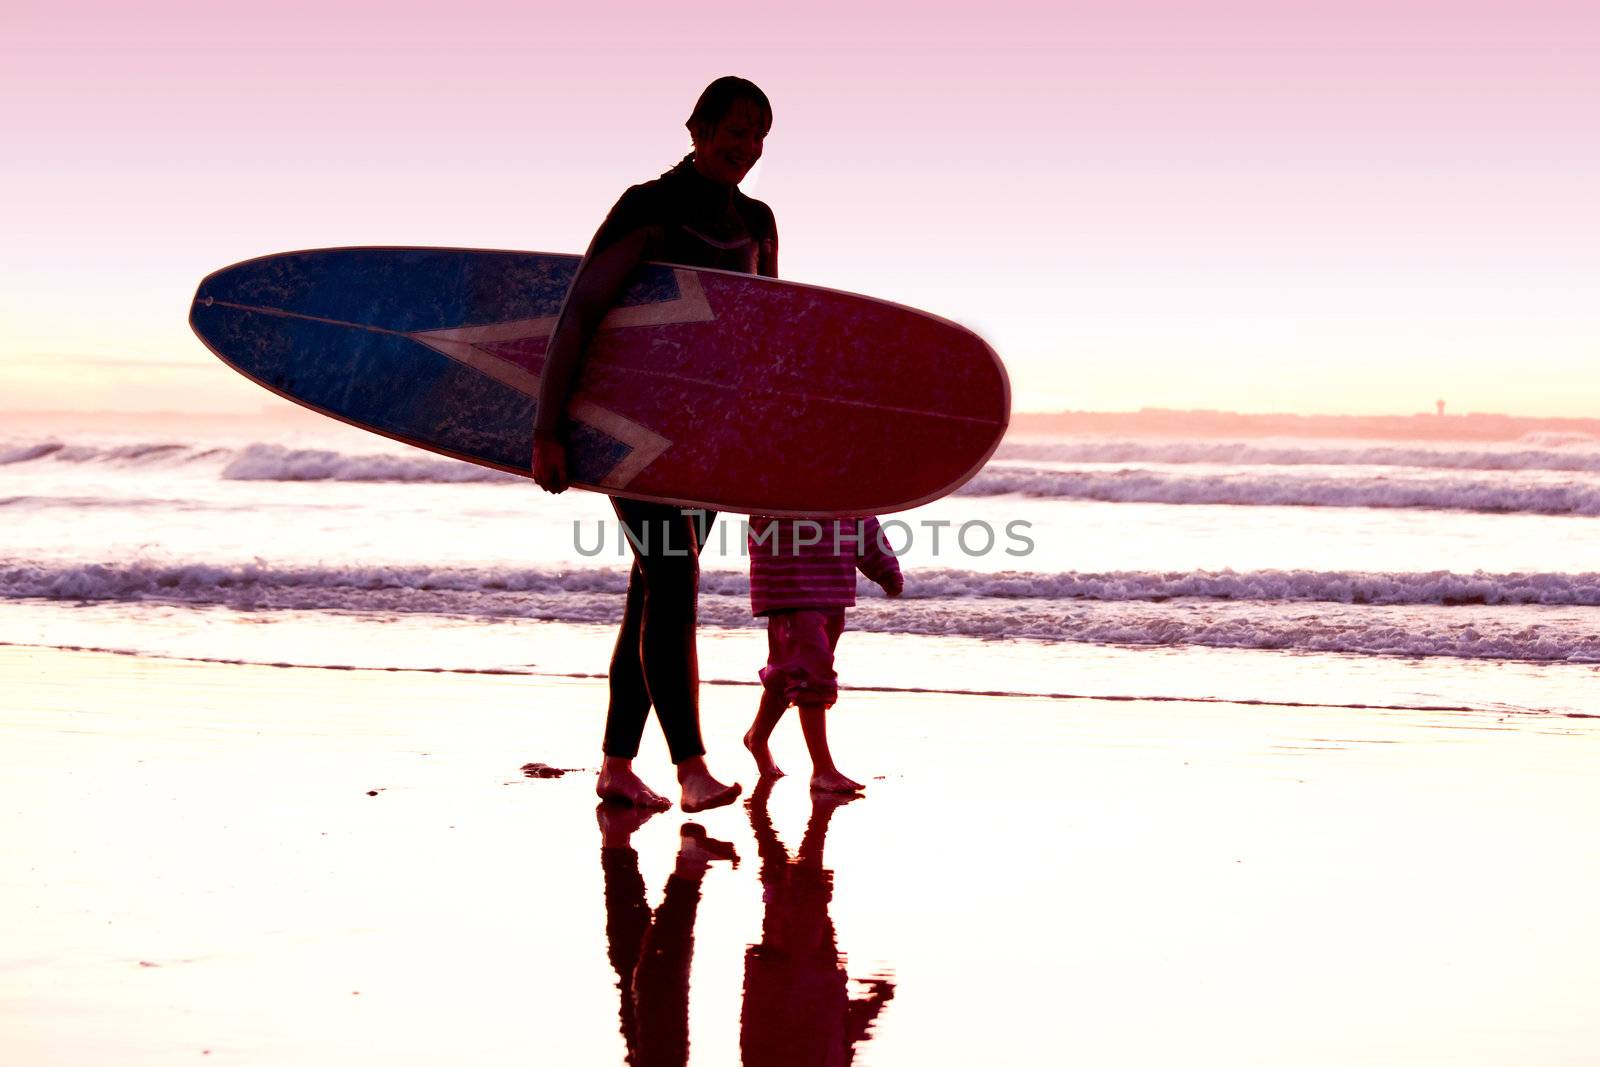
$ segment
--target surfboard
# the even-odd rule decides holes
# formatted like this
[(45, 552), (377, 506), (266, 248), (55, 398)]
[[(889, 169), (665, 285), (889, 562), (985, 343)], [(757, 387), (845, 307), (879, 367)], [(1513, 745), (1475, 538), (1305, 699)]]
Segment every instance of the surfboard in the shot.
[[(633, 277), (591, 344), (567, 411), (569, 475), (574, 486), (611, 495), (754, 514), (848, 516), (900, 511), (944, 496), (971, 478), (994, 452), (1009, 420), (1009, 385), (1003, 365), (988, 344), (970, 330), (934, 315), (872, 298), (804, 284), (669, 264), (646, 264)], [(529, 477), (533, 424), (545, 349), (580, 257), (570, 255), (452, 248), (363, 247), (297, 251), (249, 260), (217, 271), (200, 282), (189, 316), (192, 330), (224, 362), (268, 390), (325, 415), (432, 452)]]

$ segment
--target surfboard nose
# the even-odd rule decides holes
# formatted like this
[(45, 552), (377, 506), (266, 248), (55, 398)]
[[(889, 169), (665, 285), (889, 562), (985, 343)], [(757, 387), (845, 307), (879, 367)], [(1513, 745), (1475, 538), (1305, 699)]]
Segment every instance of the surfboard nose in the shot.
[(191, 330), (215, 354), (227, 361), (214, 342), (216, 335), (217, 319), (205, 313), (213, 310), (217, 302), (217, 280), (247, 264), (235, 264), (212, 272), (200, 280), (192, 297), (188, 320)]
[(202, 342), (216, 354), (215, 346), (210, 343), (205, 327), (206, 319), (202, 313), (214, 306), (214, 299), (207, 290), (206, 279), (201, 282), (192, 298), (188, 318), (190, 328)]
[(219, 276), (236, 268), (230, 267), (209, 274), (200, 281), (192, 298), (188, 318), (190, 328), (204, 345), (225, 362), (232, 363), (222, 351), (222, 317), (218, 312), (214, 281)]
[(206, 275), (198, 284), (191, 304), (193, 308), (210, 308), (219, 302), (231, 302), (258, 305), (269, 305), (276, 303), (260, 284), (266, 271), (270, 270), (273, 257), (268, 256), (232, 264), (218, 269)]

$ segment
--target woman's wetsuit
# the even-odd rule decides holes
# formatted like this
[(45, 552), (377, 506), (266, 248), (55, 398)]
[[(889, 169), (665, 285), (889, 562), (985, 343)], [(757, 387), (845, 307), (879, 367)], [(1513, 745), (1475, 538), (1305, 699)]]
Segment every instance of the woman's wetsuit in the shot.
[[(704, 754), (698, 711), (698, 670), (695, 635), (697, 617), (698, 557), (716, 513), (612, 497), (617, 517), (629, 530), (635, 557), (629, 580), (625, 612), (610, 666), (610, 698), (604, 742), (606, 756), (630, 759), (636, 756), (650, 708), (654, 706), (675, 764)], [(643, 259), (777, 277), (777, 233), (771, 209), (736, 189), (702, 177), (688, 157), (656, 180), (627, 189), (603, 223), (590, 246), (589, 255), (642, 228), (649, 235)]]

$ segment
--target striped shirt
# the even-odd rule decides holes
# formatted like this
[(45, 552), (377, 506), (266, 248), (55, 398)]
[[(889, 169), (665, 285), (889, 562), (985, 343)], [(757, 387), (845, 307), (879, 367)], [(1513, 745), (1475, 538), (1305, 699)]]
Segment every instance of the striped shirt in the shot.
[(887, 546), (877, 518), (825, 520), (772, 518), (752, 515), (749, 524), (750, 588), (752, 613), (758, 616), (788, 610), (841, 608), (855, 605), (856, 568), (879, 585), (899, 581), (900, 571), (895, 555)]

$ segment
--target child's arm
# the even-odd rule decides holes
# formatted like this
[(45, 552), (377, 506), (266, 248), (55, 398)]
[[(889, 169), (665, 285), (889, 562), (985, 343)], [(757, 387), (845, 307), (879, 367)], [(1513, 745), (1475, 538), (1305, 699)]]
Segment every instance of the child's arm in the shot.
[(882, 536), (880, 524), (875, 517), (869, 517), (861, 522), (859, 539), (856, 544), (856, 565), (869, 579), (880, 585), (890, 597), (898, 596), (903, 588), (903, 577), (896, 557)]

